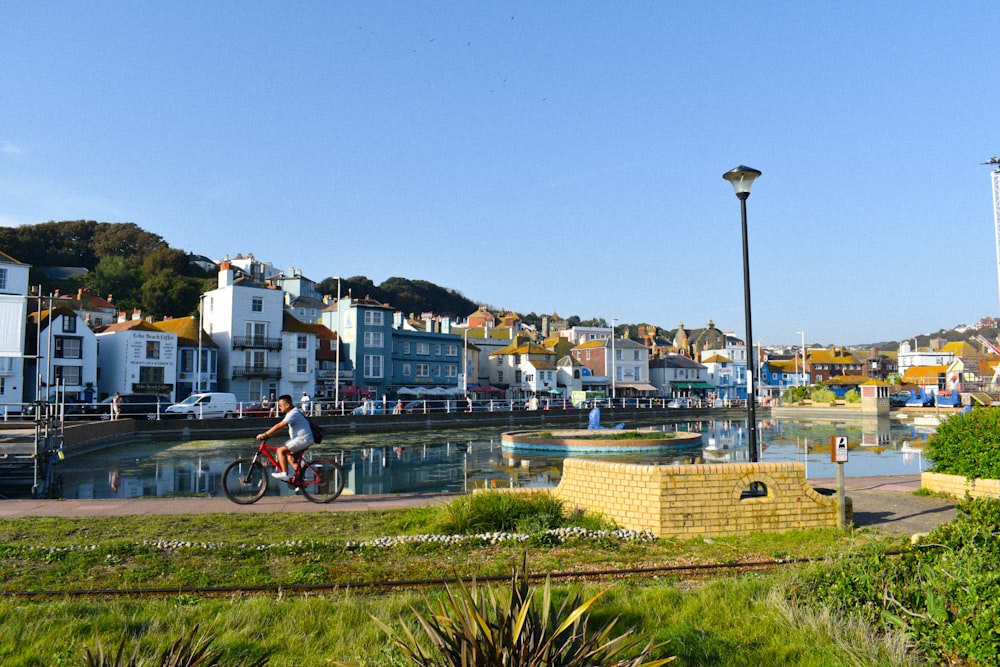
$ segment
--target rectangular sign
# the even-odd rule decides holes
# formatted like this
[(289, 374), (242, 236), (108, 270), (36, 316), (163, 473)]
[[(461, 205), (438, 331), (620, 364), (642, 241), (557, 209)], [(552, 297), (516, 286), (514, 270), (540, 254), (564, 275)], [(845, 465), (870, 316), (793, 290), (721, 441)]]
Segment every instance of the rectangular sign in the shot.
[(848, 440), (847, 436), (836, 435), (830, 437), (831, 457), (831, 462), (840, 463), (844, 463), (848, 462)]

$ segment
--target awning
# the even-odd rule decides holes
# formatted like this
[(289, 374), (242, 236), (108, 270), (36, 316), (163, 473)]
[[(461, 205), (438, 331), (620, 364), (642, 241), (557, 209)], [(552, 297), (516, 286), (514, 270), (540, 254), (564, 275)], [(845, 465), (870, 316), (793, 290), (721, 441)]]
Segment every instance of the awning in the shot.
[(687, 389), (713, 389), (716, 387), (709, 383), (701, 381), (689, 382), (683, 382), (673, 381), (670, 383), (672, 388)]
[(630, 383), (620, 382), (615, 384), (617, 388), (627, 388), (634, 389), (640, 391), (657, 391), (658, 388), (648, 383)]

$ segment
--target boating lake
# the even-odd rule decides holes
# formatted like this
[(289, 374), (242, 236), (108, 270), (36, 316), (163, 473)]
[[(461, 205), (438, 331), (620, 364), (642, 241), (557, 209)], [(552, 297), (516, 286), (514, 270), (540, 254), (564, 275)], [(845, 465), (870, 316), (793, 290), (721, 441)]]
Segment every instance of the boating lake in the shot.
[[(556, 453), (502, 449), (500, 429), (475, 429), (365, 434), (338, 436), (311, 449), (314, 456), (343, 460), (346, 476), (345, 493), (362, 495), (434, 492), (460, 492), (483, 487), (555, 487), (559, 482), (564, 456)], [(252, 456), (256, 444), (251, 441), (212, 441), (137, 443), (117, 446), (57, 463), (55, 474), (60, 497), (72, 499), (130, 497), (223, 496), (219, 477), (234, 458)], [(844, 469), (846, 477), (919, 474), (930, 466), (922, 452), (931, 430), (899, 422), (850, 420), (840, 422), (773, 419), (762, 421), (757, 435), (761, 445), (760, 461), (802, 461), (810, 479), (835, 477), (836, 465), (830, 461), (829, 439), (834, 435), (847, 435), (849, 443), (849, 460)], [(746, 462), (746, 421), (708, 420), (629, 425), (670, 431), (701, 432), (701, 442), (689, 447), (617, 454), (601, 452), (589, 456), (622, 462), (670, 464)], [(286, 485), (273, 483), (268, 493), (289, 493)]]

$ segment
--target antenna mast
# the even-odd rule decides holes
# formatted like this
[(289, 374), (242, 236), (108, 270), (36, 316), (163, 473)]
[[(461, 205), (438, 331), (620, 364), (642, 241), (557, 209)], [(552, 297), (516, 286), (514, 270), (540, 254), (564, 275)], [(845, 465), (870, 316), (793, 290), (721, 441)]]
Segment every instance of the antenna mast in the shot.
[(981, 164), (994, 166), (991, 173), (995, 236), (997, 262), (998, 280), (998, 297), (1000, 297), (1000, 157), (993, 156), (986, 162)]

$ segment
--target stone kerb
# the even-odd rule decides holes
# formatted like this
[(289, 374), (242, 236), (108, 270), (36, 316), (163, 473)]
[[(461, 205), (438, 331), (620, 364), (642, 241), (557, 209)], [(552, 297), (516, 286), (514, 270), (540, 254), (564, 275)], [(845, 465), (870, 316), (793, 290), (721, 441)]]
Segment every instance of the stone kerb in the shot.
[(938, 473), (924, 472), (921, 476), (921, 487), (929, 491), (943, 494), (960, 499), (969, 498), (1000, 498), (1000, 480), (994, 479), (970, 479), (963, 476)]
[(735, 464), (661, 465), (628, 464), (571, 458), (565, 460), (561, 481), (554, 494), (569, 505), (602, 514), (628, 529), (647, 530), (660, 537), (718, 537), (762, 531), (775, 532), (837, 526), (837, 498), (819, 494), (807, 483), (804, 465), (796, 462)]

